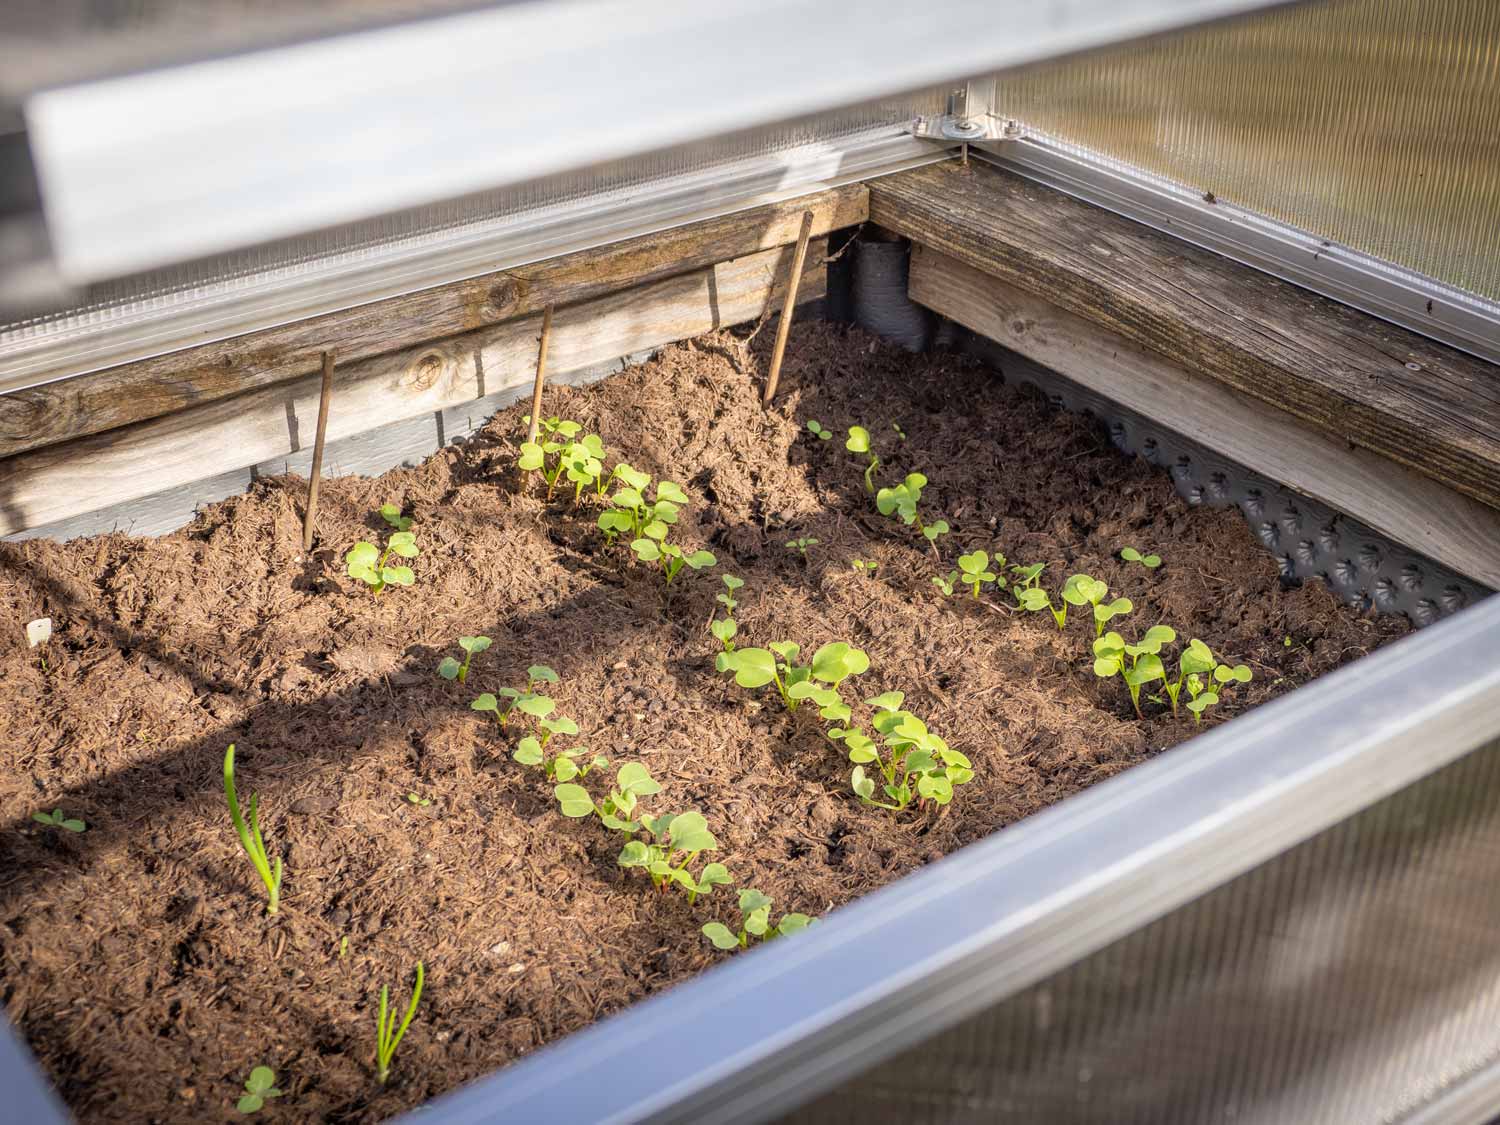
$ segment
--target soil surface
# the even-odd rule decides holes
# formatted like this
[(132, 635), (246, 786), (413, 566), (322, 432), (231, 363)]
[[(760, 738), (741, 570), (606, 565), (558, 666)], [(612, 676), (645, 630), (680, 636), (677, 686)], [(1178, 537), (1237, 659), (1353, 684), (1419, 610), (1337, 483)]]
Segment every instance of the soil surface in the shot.
[[(615, 865), (618, 844), (598, 824), (559, 817), (545, 782), (510, 759), (509, 737), (467, 704), (545, 662), (563, 677), (551, 693), (594, 751), (646, 763), (664, 788), (651, 811), (702, 810), (739, 885), (761, 887), (781, 909), (821, 914), (1193, 735), (1155, 704), (1137, 721), (1122, 685), (1092, 675), (1089, 623), (1016, 612), (1005, 594), (944, 601), (929, 582), (939, 566), (916, 534), (876, 514), (843, 431), (858, 422), (874, 434), (884, 484), (919, 469), (931, 479), (922, 508), (949, 521), (941, 571), (975, 547), (1046, 565), (1049, 585), (1086, 570), (1137, 604), (1126, 632), (1162, 622), (1255, 670), (1208, 722), (1217, 724), (1408, 632), (1405, 621), (1359, 617), (1317, 584), (1287, 590), (1236, 512), (1190, 509), (1162, 473), (1118, 455), (1091, 420), (1060, 413), (959, 356), (912, 356), (854, 332), (813, 323), (794, 331), (776, 410), (758, 406), (767, 331), (747, 356), (729, 333), (685, 343), (587, 390), (549, 389), (546, 406), (600, 433), (611, 454), (687, 490), (679, 540), (717, 553), (718, 570), (682, 573), (666, 601), (659, 573), (601, 539), (593, 506), (514, 490), (523, 405), (501, 414), (473, 441), (381, 478), (325, 481), (315, 553), (300, 554), (301, 480), (268, 479), (171, 536), (0, 545), (0, 877), (0, 996), (74, 1112), (86, 1122), (228, 1120), (252, 1067), (272, 1066), (284, 1095), (263, 1112), (303, 1120), (372, 1121), (411, 1107), (721, 960), (698, 928), (735, 912), (724, 889), (692, 906)], [(861, 806), (848, 789), (848, 766), (811, 715), (715, 674), (709, 623), (721, 572), (741, 575), (741, 642), (850, 640), (871, 655), (858, 698), (896, 688), (978, 771), (947, 808), (890, 813)], [(416, 585), (374, 596), (343, 572), (344, 552), (387, 531), (374, 512), (390, 500), (414, 519)], [(241, 797), (258, 792), (265, 841), (287, 864), (281, 912), (273, 918), (226, 815), (220, 763), (235, 741)], [(404, 1006), (418, 958), (426, 962), (426, 993), (385, 1088), (372, 1077), (374, 1006), (382, 982)], [(434, 674), (462, 633), (494, 638), (463, 686)], [(88, 823), (82, 834), (33, 823), (31, 813), (57, 808)], [(51, 643), (29, 650), (20, 626), (45, 615), (55, 622)], [(1155, 571), (1116, 558), (1128, 544), (1164, 557)], [(808, 434), (809, 418), (835, 430), (832, 442)], [(815, 537), (805, 560), (783, 544)]]

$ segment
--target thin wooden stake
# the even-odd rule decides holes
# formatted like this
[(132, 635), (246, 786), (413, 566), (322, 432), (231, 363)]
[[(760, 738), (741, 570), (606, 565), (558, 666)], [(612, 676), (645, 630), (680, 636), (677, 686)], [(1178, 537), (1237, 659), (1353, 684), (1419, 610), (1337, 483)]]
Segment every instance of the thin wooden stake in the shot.
[(793, 258), (790, 276), (783, 304), (769, 372), (762, 399), (763, 408), (768, 408), (776, 392), (782, 363), (804, 265), (807, 248), (814, 220), (814, 212), (805, 211), (803, 217)]
[(330, 402), (334, 367), (334, 354), (328, 350), (321, 353), (322, 365), (322, 377), (319, 409), (313, 455), (310, 471), (308, 499), (305, 511), (302, 542), (304, 555), (311, 550)]
[(545, 377), (545, 368), (553, 314), (553, 304), (545, 306), (539, 347), (528, 435), (528, 442), (535, 442), (538, 435), (542, 395)]

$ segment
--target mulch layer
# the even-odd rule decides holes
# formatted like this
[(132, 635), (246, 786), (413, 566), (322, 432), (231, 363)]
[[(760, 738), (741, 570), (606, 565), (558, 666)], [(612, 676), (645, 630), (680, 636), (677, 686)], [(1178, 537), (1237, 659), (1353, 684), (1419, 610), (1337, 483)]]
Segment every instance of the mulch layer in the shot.
[[(595, 530), (597, 506), (515, 489), (523, 405), (499, 414), (475, 440), (379, 478), (325, 481), (316, 550), (300, 554), (301, 479), (267, 479), (167, 537), (0, 543), (0, 819), (0, 1000), (82, 1121), (228, 1121), (252, 1067), (272, 1066), (284, 1095), (262, 1113), (302, 1120), (375, 1121), (416, 1105), (720, 961), (699, 926), (734, 914), (724, 889), (692, 906), (615, 865), (618, 844), (597, 823), (562, 819), (543, 780), (511, 760), (509, 738), (468, 703), (545, 662), (563, 677), (551, 693), (594, 751), (646, 763), (663, 787), (651, 810), (701, 809), (737, 882), (772, 894), (778, 909), (821, 914), (1191, 737), (1195, 728), (1153, 704), (1138, 721), (1121, 684), (1092, 675), (1089, 623), (1016, 612), (1005, 593), (945, 601), (929, 582), (940, 567), (918, 535), (876, 513), (842, 434), (857, 422), (874, 434), (884, 484), (919, 469), (931, 479), (922, 507), (950, 522), (941, 571), (975, 547), (1046, 565), (1049, 585), (1086, 570), (1137, 604), (1126, 631), (1162, 622), (1255, 670), (1207, 722), (1222, 722), (1408, 632), (1404, 620), (1358, 616), (1318, 584), (1287, 588), (1236, 512), (1189, 508), (1162, 473), (1118, 455), (1092, 420), (1060, 413), (959, 355), (912, 356), (852, 330), (811, 323), (794, 331), (776, 409), (759, 408), (767, 335), (748, 351), (728, 332), (685, 343), (588, 389), (550, 389), (546, 407), (600, 433), (612, 456), (686, 489), (679, 540), (718, 555), (719, 569), (680, 575), (666, 599), (659, 574)], [(977, 768), (950, 806), (892, 814), (862, 806), (848, 789), (849, 766), (810, 715), (716, 675), (709, 623), (723, 572), (741, 575), (741, 642), (848, 640), (870, 653), (858, 697), (894, 689)], [(388, 531), (374, 512), (389, 500), (414, 519), (416, 585), (375, 596), (344, 573), (343, 553)], [(257, 791), (267, 846), (287, 864), (281, 912), (273, 918), (225, 813), (220, 764), (234, 741), (242, 799)], [(426, 962), (426, 993), (385, 1088), (373, 1079), (374, 1006), (382, 982), (404, 1006), (417, 959)], [(493, 637), (464, 686), (434, 674), (461, 633)], [(88, 823), (81, 834), (33, 823), (32, 813), (57, 808)], [(53, 641), (30, 650), (20, 626), (51, 616)], [(1163, 556), (1156, 571), (1117, 559), (1127, 544)], [(804, 558), (784, 546), (798, 536), (817, 539)], [(808, 434), (809, 418), (835, 430), (832, 442)]]

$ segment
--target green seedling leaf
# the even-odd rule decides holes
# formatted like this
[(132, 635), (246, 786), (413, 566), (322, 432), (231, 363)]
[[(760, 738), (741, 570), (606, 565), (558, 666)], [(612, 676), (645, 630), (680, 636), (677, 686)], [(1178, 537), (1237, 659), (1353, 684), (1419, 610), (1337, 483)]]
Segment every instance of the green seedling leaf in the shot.
[(950, 529), (946, 520), (938, 520), (933, 523), (922, 527), (922, 533), (927, 540), (931, 543), (935, 543), (938, 538), (943, 535), (949, 533)]
[(450, 656), (443, 659), (438, 667), (438, 672), (441, 677), (450, 680), (456, 680), (464, 666), (457, 660)]
[(1247, 665), (1241, 664), (1232, 667), (1222, 664), (1215, 667), (1213, 674), (1215, 681), (1221, 684), (1230, 683), (1249, 683), (1253, 677), (1253, 673)]
[(800, 913), (789, 913), (781, 918), (777, 926), (777, 933), (782, 936), (788, 936), (806, 929), (814, 921), (810, 916)]
[(806, 425), (808, 430), (814, 437), (824, 441), (832, 439), (832, 432), (823, 427), (817, 420), (808, 420)]
[(412, 521), (409, 517), (403, 516), (399, 507), (392, 503), (386, 503), (378, 511), (383, 520), (398, 532), (405, 533), (411, 525)]
[(661, 787), (651, 776), (646, 766), (641, 763), (628, 763), (620, 767), (617, 773), (616, 783), (621, 792), (634, 797), (650, 796), (660, 792)]
[(702, 933), (709, 938), (715, 947), (721, 950), (730, 950), (740, 948), (739, 938), (726, 926), (718, 922), (709, 922), (702, 927)]
[(521, 445), (517, 464), (521, 470), (529, 472), (543, 469), (545, 462), (545, 455), (542, 446), (533, 442), (526, 442)]
[(377, 1079), (382, 1086), (386, 1083), (395, 1052), (410, 1025), (417, 1009), (424, 983), (424, 965), (420, 960), (416, 967), (416, 979), (409, 1006), (401, 1023), (397, 1028), (395, 1010), (389, 1010), (388, 987), (382, 986), (379, 1005), (377, 1028)]
[(870, 699), (866, 700), (867, 705), (880, 710), (893, 712), (899, 709), (904, 700), (904, 693), (900, 691), (888, 691)]
[(86, 829), (86, 823), (81, 819), (65, 817), (60, 809), (54, 809), (50, 814), (42, 812), (33, 812), (31, 819), (40, 824), (51, 827), (56, 827), (74, 833), (83, 833)]
[(429, 807), (432, 803), (430, 799), (425, 798), (414, 792), (410, 792), (405, 796), (409, 803), (419, 807)]
[(1074, 574), (1066, 581), (1061, 594), (1062, 599), (1067, 603), (1077, 606), (1088, 604), (1097, 606), (1108, 593), (1107, 584), (1084, 574)]
[(1155, 554), (1147, 555), (1142, 555), (1140, 551), (1133, 547), (1126, 547), (1121, 550), (1121, 557), (1124, 561), (1133, 562), (1138, 562), (1150, 569), (1154, 569), (1160, 566), (1162, 562), (1160, 556)]
[(689, 497), (677, 484), (667, 481), (660, 481), (656, 487), (656, 497), (658, 501), (666, 501), (670, 503), (685, 506), (691, 502)]
[(256, 1066), (244, 1084), (246, 1093), (239, 1098), (236, 1104), (236, 1110), (242, 1114), (252, 1114), (259, 1111), (264, 1105), (266, 1100), (282, 1096), (283, 1092), (275, 1086), (275, 1073), (270, 1067)]
[(738, 648), (733, 653), (725, 654), (724, 670), (735, 672), (735, 681), (739, 686), (747, 688), (758, 688), (771, 683), (776, 679), (776, 658), (768, 649), (754, 648)]
[(694, 570), (699, 570), (716, 565), (716, 555), (706, 550), (700, 550), (683, 558), (683, 562), (690, 568)]
[(257, 796), (252, 792), (247, 810), (242, 810), (237, 797), (234, 776), (235, 744), (229, 744), (223, 763), (223, 777), (226, 799), (232, 822), (243, 848), (267, 890), (268, 896), (267, 914), (277, 914), (283, 874), (283, 864), (280, 857), (270, 862), (258, 821)]
[(592, 797), (582, 786), (571, 783), (554, 785), (553, 793), (559, 804), (561, 815), (572, 818), (582, 818), (590, 816), (596, 811)]
[[(513, 759), (521, 764), (534, 766), (544, 764), (544, 753), (539, 741), (535, 737), (527, 736), (519, 741), (512, 755)], [(558, 780), (568, 780), (566, 777)]]
[(812, 658), (811, 669), (812, 676), (826, 683), (836, 685), (849, 676), (861, 674), (869, 669), (869, 659), (866, 653), (843, 642), (833, 642), (819, 648)]
[(659, 561), (663, 556), (660, 548), (656, 542), (647, 538), (639, 538), (631, 542), (630, 547), (642, 561), (647, 562)]
[(858, 454), (868, 454), (871, 450), (871, 441), (869, 433), (864, 427), (855, 425), (849, 428), (845, 446), (848, 451)]

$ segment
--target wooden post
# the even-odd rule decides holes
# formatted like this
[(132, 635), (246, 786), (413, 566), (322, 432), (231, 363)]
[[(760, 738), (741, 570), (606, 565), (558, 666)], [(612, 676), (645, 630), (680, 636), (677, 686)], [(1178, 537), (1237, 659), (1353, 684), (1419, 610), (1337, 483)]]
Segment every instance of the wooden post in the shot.
[(776, 392), (782, 363), (814, 219), (813, 211), (805, 211), (793, 257), (790, 276), (784, 299), (769, 372), (762, 399), (763, 408), (768, 408)]
[(334, 364), (333, 352), (323, 351), (321, 355), (322, 375), (319, 409), (313, 455), (310, 471), (308, 497), (304, 517), (302, 545), (304, 554), (311, 551), (328, 416), (330, 405)]
[(543, 321), (538, 352), (528, 435), (528, 442), (535, 442), (538, 435), (542, 397), (545, 375), (545, 368), (553, 315), (553, 305), (549, 304), (544, 308)]

